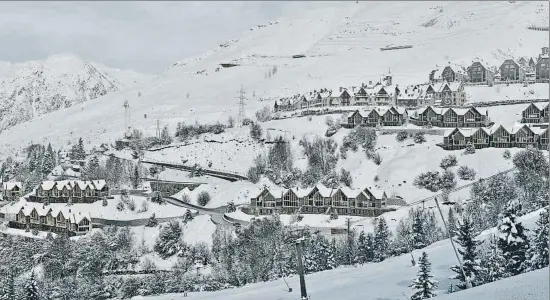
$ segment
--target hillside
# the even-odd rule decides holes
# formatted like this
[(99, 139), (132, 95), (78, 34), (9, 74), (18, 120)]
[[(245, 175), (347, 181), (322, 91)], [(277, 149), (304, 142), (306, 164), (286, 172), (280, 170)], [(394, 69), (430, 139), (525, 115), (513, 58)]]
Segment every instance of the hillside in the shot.
[(84, 60), (71, 54), (60, 54), (51, 56), (41, 61), (32, 61), (20, 63), (10, 63), (0, 62), (0, 130), (4, 130), (18, 124), (50, 112), (62, 109), (124, 89), (135, 84), (146, 82), (153, 77), (126, 70), (112, 69), (100, 64)]
[[(409, 286), (418, 271), (418, 265), (412, 268), (409, 253), (398, 257), (393, 257), (382, 262), (353, 267), (343, 267), (332, 270), (310, 274), (305, 276), (308, 294), (312, 299), (323, 300), (343, 299), (350, 300), (370, 299), (399, 300), (412, 294)], [(540, 300), (548, 298), (548, 268), (520, 275), (485, 285), (470, 290), (444, 295), (450, 283), (449, 276), (454, 274), (450, 269), (450, 265), (457, 264), (450, 242), (446, 240), (430, 245), (422, 251), (426, 251), (432, 264), (432, 273), (435, 280), (439, 281), (435, 299), (455, 299), (488, 300), (492, 299), (523, 300)], [(251, 284), (239, 288), (215, 292), (189, 293), (193, 299), (204, 299), (250, 300), (259, 298), (267, 300), (285, 300), (298, 299), (300, 291), (298, 276), (293, 276), (285, 280), (294, 291), (290, 294), (283, 280)], [(520, 218), (527, 228), (533, 228), (540, 212), (534, 212)], [(152, 297), (134, 297), (133, 299), (167, 300), (179, 299), (178, 294), (171, 294)], [(485, 239), (492, 230), (487, 230), (480, 235), (479, 240)], [(412, 254), (416, 257), (421, 256), (421, 251), (415, 250)]]
[[(2, 154), (10, 153), (28, 141), (64, 143), (80, 136), (94, 144), (121, 137), (124, 129), (124, 101), (128, 99), (131, 109), (131, 125), (153, 136), (156, 128), (155, 120), (160, 119), (163, 125), (169, 125), (172, 133), (178, 121), (225, 122), (230, 115), (236, 116), (238, 91), (242, 83), (246, 93), (246, 112), (249, 117), (260, 107), (274, 103), (265, 100), (307, 91), (320, 87), (336, 88), (340, 85), (358, 85), (369, 80), (378, 80), (380, 75), (390, 69), (395, 83), (402, 84), (425, 82), (432, 68), (450, 61), (467, 64), (478, 57), (490, 61), (511, 55), (538, 55), (540, 48), (549, 42), (547, 33), (525, 29), (529, 25), (548, 26), (548, 4), (543, 2), (394, 2), (344, 2), (315, 5), (305, 12), (273, 22), (269, 25), (251, 31), (240, 39), (226, 43), (204, 55), (177, 63), (151, 82), (98, 98), (92, 102), (85, 102), (45, 115), (3, 131), (0, 135)], [(379, 48), (390, 44), (411, 44), (414, 48), (380, 52)], [(230, 62), (240, 65), (232, 68), (223, 68), (219, 65)], [(111, 85), (102, 81), (95, 83), (107, 91)], [(305, 59), (291, 59), (294, 54), (305, 54)], [(266, 76), (275, 65), (278, 71), (270, 77)]]

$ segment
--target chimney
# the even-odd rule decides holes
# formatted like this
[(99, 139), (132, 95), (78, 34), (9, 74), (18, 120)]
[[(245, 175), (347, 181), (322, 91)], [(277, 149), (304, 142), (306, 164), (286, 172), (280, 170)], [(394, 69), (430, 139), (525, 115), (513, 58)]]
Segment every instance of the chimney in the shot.
[(549, 47), (542, 47), (542, 55), (546, 55), (549, 54)]

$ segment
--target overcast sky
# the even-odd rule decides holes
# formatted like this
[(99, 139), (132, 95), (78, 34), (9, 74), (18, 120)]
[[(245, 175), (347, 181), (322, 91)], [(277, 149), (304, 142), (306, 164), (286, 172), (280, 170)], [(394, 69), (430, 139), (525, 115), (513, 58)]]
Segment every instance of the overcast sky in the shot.
[(0, 61), (17, 62), (44, 59), (49, 55), (69, 52), (114, 68), (129, 69), (144, 73), (159, 73), (172, 64), (189, 56), (202, 53), (230, 39), (238, 38), (251, 27), (279, 18), (285, 10), (304, 9), (308, 4), (281, 2), (162, 2), (158, 1), (138, 2), (123, 1), (119, 2), (69, 2), (0, 2)]

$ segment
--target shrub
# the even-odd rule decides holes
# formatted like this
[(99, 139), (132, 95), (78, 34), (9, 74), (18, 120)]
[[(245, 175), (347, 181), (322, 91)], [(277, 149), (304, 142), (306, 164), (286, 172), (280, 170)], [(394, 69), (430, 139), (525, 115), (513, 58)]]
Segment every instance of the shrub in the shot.
[(352, 185), (353, 180), (350, 172), (343, 168), (342, 168), (340, 172), (340, 181), (345, 185), (349, 187)]
[(441, 189), (443, 184), (441, 175), (436, 171), (432, 172), (428, 172), (419, 174), (414, 180), (413, 185), (419, 188), (427, 189), (428, 190), (432, 192), (436, 192), (440, 190)]
[(229, 116), (228, 119), (228, 128), (233, 128), (235, 125), (235, 119), (231, 116)]
[(181, 245), (179, 240), (182, 232), (179, 222), (172, 220), (165, 226), (160, 229), (159, 235), (155, 243), (154, 248), (155, 252), (157, 252), (161, 258), (165, 259), (174, 255), (181, 249)]
[(256, 112), (255, 115), (258, 122), (266, 122), (272, 120), (272, 112), (270, 107), (268, 106), (266, 106)]
[(250, 126), (250, 136), (255, 140), (260, 140), (262, 135), (262, 129), (260, 125), (256, 123), (252, 123)]
[(125, 208), (124, 203), (122, 201), (118, 201), (116, 207), (117, 210), (119, 211), (123, 211)]
[(102, 202), (102, 206), (105, 207), (109, 204), (108, 203), (107, 199), (103, 199)]
[(258, 183), (261, 177), (261, 174), (256, 166), (251, 166), (253, 167), (250, 167), (247, 173), (247, 177), (253, 184)]
[(190, 201), (190, 196), (187, 194), (183, 194), (182, 197), (182, 201), (185, 203), (189, 203)]
[(409, 135), (408, 134), (407, 132), (403, 131), (399, 132), (396, 136), (396, 140), (399, 142), (402, 142), (407, 139)]
[(158, 224), (158, 220), (157, 220), (154, 212), (149, 219), (147, 224), (145, 225), (148, 227), (156, 227)]
[(420, 144), (426, 142), (425, 133), (423, 132), (416, 132), (414, 136), (414, 142), (418, 144)]
[(135, 211), (136, 206), (135, 202), (133, 198), (129, 198), (126, 202), (126, 205), (130, 211)]
[(378, 181), (380, 180), (378, 175), (377, 174), (374, 178), (375, 183), (376, 182), (380, 182)]
[(457, 172), (458, 177), (463, 180), (474, 180), (476, 175), (476, 173), (474, 169), (466, 166), (460, 166)]
[(31, 235), (37, 236), (39, 232), (37, 228), (33, 228), (31, 232), (33, 234)]
[(442, 159), (440, 163), (440, 167), (444, 170), (446, 170), (452, 167), (454, 167), (458, 165), (457, 159), (455, 155), (450, 154)]
[(143, 200), (141, 203), (141, 206), (138, 212), (147, 212), (149, 207), (148, 208), (148, 204), (147, 200)]
[(507, 148), (503, 153), (503, 155), (502, 155), (504, 159), (508, 160), (511, 159), (511, 153)]
[(472, 143), (468, 143), (463, 153), (465, 155), (474, 154), (476, 151), (474, 145)]
[(377, 152), (373, 154), (372, 153), (372, 158), (373, 162), (377, 165), (380, 165), (382, 161), (381, 155)]
[(165, 204), (165, 201), (160, 192), (156, 191), (151, 194), (151, 199), (150, 197), (151, 202), (159, 204)]
[(203, 191), (199, 193), (197, 197), (197, 204), (201, 206), (204, 206), (208, 204), (211, 199), (211, 197), (209, 193), (205, 191)]

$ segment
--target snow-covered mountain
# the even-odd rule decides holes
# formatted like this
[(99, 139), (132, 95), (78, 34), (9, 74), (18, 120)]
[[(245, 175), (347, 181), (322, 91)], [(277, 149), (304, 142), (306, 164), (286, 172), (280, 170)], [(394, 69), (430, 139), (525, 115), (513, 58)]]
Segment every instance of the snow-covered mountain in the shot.
[(32, 61), (20, 63), (14, 63), (0, 62), (0, 131), (22, 122), (30, 120), (34, 117), (100, 97), (113, 92), (124, 89), (134, 84), (146, 82), (152, 78), (151, 76), (139, 74), (132, 71), (112, 69), (99, 64), (84, 60), (72, 54), (57, 54), (40, 61)]
[[(186, 59), (173, 65), (161, 75), (145, 84), (135, 85), (127, 89), (47, 114), (0, 132), (0, 149), (9, 153), (11, 147), (18, 148), (29, 140), (45, 142), (64, 143), (80, 136), (94, 144), (121, 137), (124, 129), (124, 101), (129, 101), (132, 126), (154, 135), (157, 118), (173, 132), (177, 122), (208, 122), (225, 121), (229, 115), (237, 116), (238, 108), (236, 97), (242, 84), (246, 92), (246, 114), (251, 117), (257, 109), (266, 105), (272, 106), (274, 97), (291, 95), (318, 88), (337, 88), (341, 85), (351, 86), (379, 79), (381, 74), (391, 70), (394, 83), (403, 84), (424, 82), (433, 68), (452, 62), (466, 64), (480, 58), (497, 63), (504, 53), (510, 56), (528, 55), (538, 56), (540, 48), (549, 44), (548, 32), (528, 30), (529, 26), (548, 26), (548, 2), (501, 1), (455, 2), (354, 2), (325, 2), (321, 4), (312, 3), (310, 8), (253, 28), (240, 39), (225, 43), (201, 56)], [(390, 44), (400, 45), (409, 44), (413, 48), (383, 52), (379, 48)], [(231, 62), (239, 66), (224, 68), (219, 64)], [(276, 75), (267, 76), (275, 65), (277, 69)], [(304, 54), (304, 58), (293, 59), (294, 54)]]

